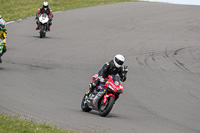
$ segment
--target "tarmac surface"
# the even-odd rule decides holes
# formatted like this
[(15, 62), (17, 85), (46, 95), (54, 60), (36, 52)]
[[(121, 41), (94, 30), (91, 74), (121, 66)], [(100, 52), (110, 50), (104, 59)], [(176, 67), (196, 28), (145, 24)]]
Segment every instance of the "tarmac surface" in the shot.
[[(46, 38), (40, 39), (38, 31), (35, 31), (36, 24), (33, 17), (27, 18), (7, 25), (8, 35), (7, 47), (8, 47), (7, 53), (2, 57), (3, 62), (0, 66), (0, 111), (15, 114), (24, 115), (38, 121), (42, 120), (47, 121), (53, 125), (58, 125), (63, 128), (67, 128), (80, 131), (84, 131), (116, 133), (200, 133), (200, 43), (200, 19), (199, 14), (200, 10), (199, 6), (192, 6), (139, 2), (126, 2), (71, 10), (55, 13), (52, 27)], [(123, 83), (124, 87), (124, 92), (120, 97), (107, 117), (100, 117), (97, 111), (92, 111), (88, 113), (83, 112), (80, 106), (82, 98), (91, 81), (91, 77), (100, 70), (105, 62), (110, 60), (118, 53), (124, 54), (126, 60), (125, 65), (129, 66), (127, 81)]]

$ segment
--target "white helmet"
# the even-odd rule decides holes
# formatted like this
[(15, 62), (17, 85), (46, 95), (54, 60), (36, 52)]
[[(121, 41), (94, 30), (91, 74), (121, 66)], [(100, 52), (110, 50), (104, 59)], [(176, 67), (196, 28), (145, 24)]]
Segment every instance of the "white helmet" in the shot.
[(43, 6), (44, 8), (48, 8), (48, 4), (49, 6), (48, 2), (43, 2)]
[(121, 67), (123, 64), (125, 60), (124, 56), (120, 54), (117, 54), (114, 58), (114, 63), (117, 68)]
[(3, 30), (5, 27), (5, 21), (2, 19), (0, 19), (0, 30)]

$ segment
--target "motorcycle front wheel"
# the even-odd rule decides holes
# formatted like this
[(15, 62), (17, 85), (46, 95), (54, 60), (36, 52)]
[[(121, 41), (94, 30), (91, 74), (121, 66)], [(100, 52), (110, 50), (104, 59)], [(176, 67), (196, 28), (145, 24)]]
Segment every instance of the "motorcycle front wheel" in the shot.
[(45, 26), (43, 24), (41, 27), (40, 34), (40, 38), (42, 38), (46, 36)]
[(107, 116), (111, 110), (114, 104), (115, 100), (115, 98), (113, 97), (109, 97), (108, 101), (105, 102), (107, 103), (103, 103), (103, 99), (102, 99), (99, 109), (99, 115), (103, 117)]
[(88, 96), (86, 95), (84, 95), (84, 96), (81, 103), (81, 109), (85, 112), (90, 112), (92, 109), (88, 107), (88, 106), (86, 102), (86, 100)]

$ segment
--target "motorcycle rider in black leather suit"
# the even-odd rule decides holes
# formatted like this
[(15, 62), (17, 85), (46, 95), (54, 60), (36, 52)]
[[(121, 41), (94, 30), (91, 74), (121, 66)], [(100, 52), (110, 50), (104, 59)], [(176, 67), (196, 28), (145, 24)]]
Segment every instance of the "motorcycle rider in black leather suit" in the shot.
[(98, 73), (98, 78), (93, 82), (89, 84), (89, 88), (87, 92), (85, 93), (88, 94), (92, 92), (93, 92), (94, 88), (95, 88), (102, 82), (106, 82), (104, 81), (105, 80), (103, 79), (108, 77), (108, 75), (114, 75), (119, 74), (121, 80), (123, 83), (126, 79), (126, 76), (128, 71), (127, 67), (129, 66), (124, 66), (124, 69), (122, 66), (125, 60), (124, 56), (120, 54), (117, 54), (114, 58), (114, 59), (109, 62), (106, 62), (102, 68)]

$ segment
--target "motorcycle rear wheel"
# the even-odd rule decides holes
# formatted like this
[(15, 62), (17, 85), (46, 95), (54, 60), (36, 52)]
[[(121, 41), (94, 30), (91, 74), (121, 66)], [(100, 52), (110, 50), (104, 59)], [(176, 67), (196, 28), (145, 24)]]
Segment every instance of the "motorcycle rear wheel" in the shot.
[(102, 99), (99, 109), (99, 115), (103, 117), (107, 116), (111, 110), (114, 104), (115, 100), (115, 98), (114, 97), (110, 97), (106, 103), (104, 104)]
[(84, 95), (84, 96), (81, 103), (81, 109), (85, 112), (90, 112), (92, 109), (88, 107), (88, 106), (86, 102), (86, 96), (88, 95)]

